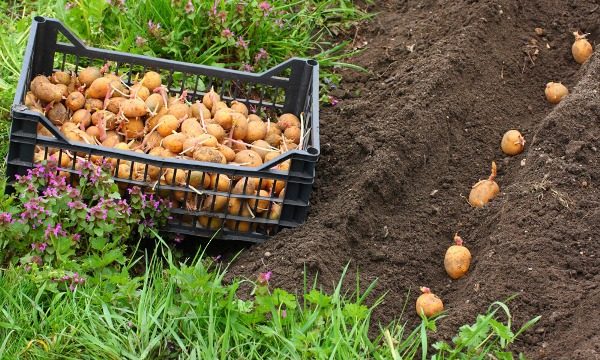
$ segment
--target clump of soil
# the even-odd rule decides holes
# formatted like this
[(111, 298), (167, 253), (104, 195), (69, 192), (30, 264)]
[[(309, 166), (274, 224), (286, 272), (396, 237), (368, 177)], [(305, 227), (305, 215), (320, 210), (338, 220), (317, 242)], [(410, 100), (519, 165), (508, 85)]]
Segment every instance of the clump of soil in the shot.
[[(311, 277), (318, 272), (321, 285), (327, 287), (336, 282), (348, 261), (365, 284), (377, 279), (380, 293), (389, 292), (374, 318), (382, 324), (400, 315), (409, 288), (411, 302), (418, 297), (418, 286), (428, 286), (443, 299), (450, 316), (441, 320), (439, 334), (454, 334), (460, 324), (469, 323), (491, 303), (518, 294), (510, 303), (518, 325), (537, 315), (544, 316), (537, 327), (525, 335), (517, 348), (533, 358), (600, 359), (600, 286), (600, 94), (600, 57), (596, 53), (587, 64), (577, 65), (570, 52), (574, 31), (589, 32), (592, 44), (600, 46), (600, 10), (596, 1), (421, 0), (376, 2), (379, 15), (357, 34), (367, 45), (354, 62), (370, 70), (368, 74), (346, 73), (343, 85), (332, 93), (342, 99), (336, 107), (323, 108), (321, 122), (322, 150), (309, 218), (304, 226), (282, 232), (265, 243), (246, 250), (232, 266), (233, 274), (256, 274), (267, 269), (273, 272), (273, 284), (293, 291), (301, 287), (305, 265)], [(469, 274), (456, 282), (449, 279), (443, 269), (443, 256), (458, 230), (474, 256)], [(466, 200), (472, 184), (488, 176), (491, 160), (498, 162), (501, 194), (484, 209), (471, 208)], [(524, 154), (505, 158), (499, 147), (504, 131), (518, 128), (528, 141)], [(572, 93), (555, 107), (544, 99), (544, 87), (548, 81), (561, 81)], [(409, 312), (403, 318), (416, 322), (416, 316)], [(543, 35), (537, 35), (534, 28), (544, 28)]]

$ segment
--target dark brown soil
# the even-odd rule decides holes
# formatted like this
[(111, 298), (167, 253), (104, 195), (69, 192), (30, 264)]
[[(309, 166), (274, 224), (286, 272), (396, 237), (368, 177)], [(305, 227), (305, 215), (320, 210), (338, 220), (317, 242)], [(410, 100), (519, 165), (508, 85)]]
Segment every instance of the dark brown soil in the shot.
[[(444, 300), (449, 316), (440, 321), (440, 336), (451, 336), (460, 325), (471, 322), (494, 301), (519, 294), (510, 304), (517, 326), (537, 315), (544, 316), (536, 328), (525, 335), (516, 348), (537, 359), (600, 359), (600, 190), (600, 56), (595, 56), (583, 67), (571, 60), (572, 31), (590, 32), (594, 45), (600, 38), (600, 8), (596, 0), (490, 0), (378, 1), (373, 10), (380, 14), (358, 33), (357, 44), (367, 43), (362, 53), (352, 61), (368, 69), (370, 74), (345, 73), (345, 82), (333, 93), (342, 99), (336, 107), (323, 109), (321, 123), (322, 151), (309, 218), (299, 229), (286, 230), (264, 244), (247, 249), (231, 270), (236, 274), (252, 274), (271, 269), (274, 284), (295, 291), (301, 288), (304, 265), (326, 288), (338, 280), (344, 266), (351, 261), (351, 271), (358, 269), (365, 284), (378, 278), (378, 294), (390, 292), (374, 318), (383, 324), (399, 316), (410, 288), (410, 305), (416, 299), (418, 286), (428, 286)], [(451, 282), (443, 269), (443, 254), (458, 230), (473, 254), (472, 269), (465, 278)], [(466, 201), (471, 185), (488, 175), (492, 159), (498, 163), (501, 195), (484, 209), (471, 208)], [(503, 132), (512, 128), (520, 129), (528, 141), (524, 154), (507, 158), (498, 149)], [(559, 106), (551, 106), (543, 96), (547, 81), (562, 81), (572, 92)], [(416, 322), (411, 306), (402, 319)], [(535, 35), (536, 26), (545, 29), (545, 36)], [(535, 54), (531, 41), (536, 40), (539, 53)]]

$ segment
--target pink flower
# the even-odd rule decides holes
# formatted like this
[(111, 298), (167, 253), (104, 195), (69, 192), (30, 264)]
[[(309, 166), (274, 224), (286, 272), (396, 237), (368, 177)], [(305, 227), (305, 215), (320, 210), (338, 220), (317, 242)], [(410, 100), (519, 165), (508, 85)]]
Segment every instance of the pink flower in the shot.
[(222, 11), (217, 14), (217, 15), (221, 20), (222, 23), (226, 21), (227, 17), (227, 12), (223, 11)]
[(281, 312), (281, 316), (282, 318), (286, 318), (287, 316), (287, 312), (284, 308)]
[(242, 36), (239, 36), (238, 38), (238, 42), (237, 40), (236, 45), (245, 49), (249, 48), (248, 47), (248, 43), (244, 40)]
[(338, 104), (339, 100), (332, 96), (328, 96), (329, 101), (331, 105), (332, 106), (336, 106)]
[(151, 34), (155, 36), (157, 36), (159, 33), (161, 27), (160, 23), (155, 23), (151, 20), (149, 20), (148, 23), (148, 28)]
[(229, 28), (227, 28), (223, 30), (221, 34), (222, 36), (228, 39), (235, 35), (234, 34)]
[(62, 228), (62, 226), (59, 222), (57, 225), (53, 227), (49, 224), (48, 225), (45, 231), (45, 236), (48, 237), (52, 234), (53, 235), (56, 237), (66, 235), (65, 231)]
[(268, 52), (263, 48), (260, 48), (258, 53), (255, 56), (255, 62), (259, 62), (262, 59), (267, 59), (269, 55), (268, 56)]
[(188, 1), (185, 7), (185, 11), (187, 14), (191, 14), (195, 9), (191, 0), (188, 0)]
[(272, 8), (270, 4), (266, 1), (264, 1), (259, 4), (259, 8), (263, 11), (264, 15), (265, 16), (266, 16), (271, 12)]
[(14, 219), (12, 218), (12, 214), (5, 212), (1, 213), (0, 214), (0, 224), (10, 224), (14, 223)]
[(249, 72), (250, 72), (254, 71), (254, 67), (252, 65), (248, 64), (244, 64), (243, 66), (243, 70)]
[(74, 6), (75, 8), (75, 4), (71, 2), (69, 2), (65, 4), (65, 10), (69, 10), (73, 8)]
[(269, 271), (265, 273), (260, 273), (258, 279), (258, 283), (262, 285), (267, 285), (272, 275), (272, 273), (273, 272)]
[(45, 243), (42, 243), (38, 244), (38, 249), (40, 252), (44, 252), (47, 247), (47, 243), (43, 242)]
[(138, 35), (136, 38), (135, 42), (138, 47), (140, 47), (144, 46), (147, 42), (147, 40), (142, 37)]

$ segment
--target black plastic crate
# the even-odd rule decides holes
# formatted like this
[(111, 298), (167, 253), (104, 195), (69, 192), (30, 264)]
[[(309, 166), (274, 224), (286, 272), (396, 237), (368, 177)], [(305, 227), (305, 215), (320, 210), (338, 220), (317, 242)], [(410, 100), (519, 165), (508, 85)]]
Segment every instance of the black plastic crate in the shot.
[[(219, 239), (262, 242), (282, 228), (299, 226), (306, 220), (315, 174), (315, 166), (319, 156), (319, 66), (315, 60), (293, 58), (265, 72), (257, 74), (136, 55), (88, 47), (57, 20), (43, 17), (34, 17), (19, 81), (11, 113), (12, 123), (6, 173), (11, 183), (16, 175), (21, 175), (34, 166), (34, 153), (43, 154), (44, 160), (51, 154), (59, 159), (69, 155), (72, 165), (59, 170), (75, 174), (78, 157), (90, 160), (111, 159), (118, 169), (120, 164), (128, 162), (131, 170), (128, 176), (119, 176), (115, 170), (114, 178), (121, 188), (137, 185), (148, 191), (156, 192), (177, 201), (170, 211), (172, 218), (164, 231), (212, 238), (217, 229)], [(289, 151), (259, 167), (227, 165), (181, 159), (164, 158), (77, 142), (69, 142), (49, 119), (23, 105), (30, 81), (37, 75), (50, 75), (54, 70), (75, 71), (90, 65), (101, 65), (108, 61), (113, 62), (110, 71), (122, 77), (126, 83), (131, 84), (134, 76), (151, 69), (166, 77), (170, 95), (179, 95), (187, 89), (187, 100), (193, 102), (200, 99), (212, 86), (226, 103), (236, 99), (259, 112), (275, 114), (290, 113), (303, 117), (304, 143), (300, 150)], [(268, 197), (232, 193), (233, 181), (225, 192), (216, 188), (198, 188), (189, 185), (193, 170), (203, 172), (201, 183), (208, 174), (225, 175), (232, 179), (245, 178), (244, 189), (249, 178), (258, 179), (260, 188), (263, 181), (285, 182), (285, 195), (281, 200), (272, 191)], [(248, 216), (215, 210), (215, 195), (228, 198), (268, 200), (270, 205), (266, 215), (260, 216), (254, 211)], [(161, 174), (168, 169), (174, 169), (173, 180), (170, 184), (162, 184), (149, 176), (159, 168)], [(292, 161), (288, 172), (272, 169), (287, 160)], [(40, 123), (54, 136), (39, 136), (37, 129)], [(270, 218), (275, 204), (281, 204), (281, 216)], [(175, 182), (176, 174), (184, 172), (185, 183)]]

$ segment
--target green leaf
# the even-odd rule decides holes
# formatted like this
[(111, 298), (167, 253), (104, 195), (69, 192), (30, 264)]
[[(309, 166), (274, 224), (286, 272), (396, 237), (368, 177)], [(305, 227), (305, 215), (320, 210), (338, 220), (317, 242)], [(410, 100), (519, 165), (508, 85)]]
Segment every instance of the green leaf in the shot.
[(105, 238), (99, 237), (95, 237), (97, 238), (92, 238), (90, 242), (91, 247), (96, 250), (101, 250), (107, 245), (107, 241)]
[(498, 321), (494, 319), (490, 319), (489, 322), (490, 325), (494, 330), (498, 336), (499, 336), (506, 341), (509, 342), (511, 341), (514, 335), (510, 329), (505, 325)]

